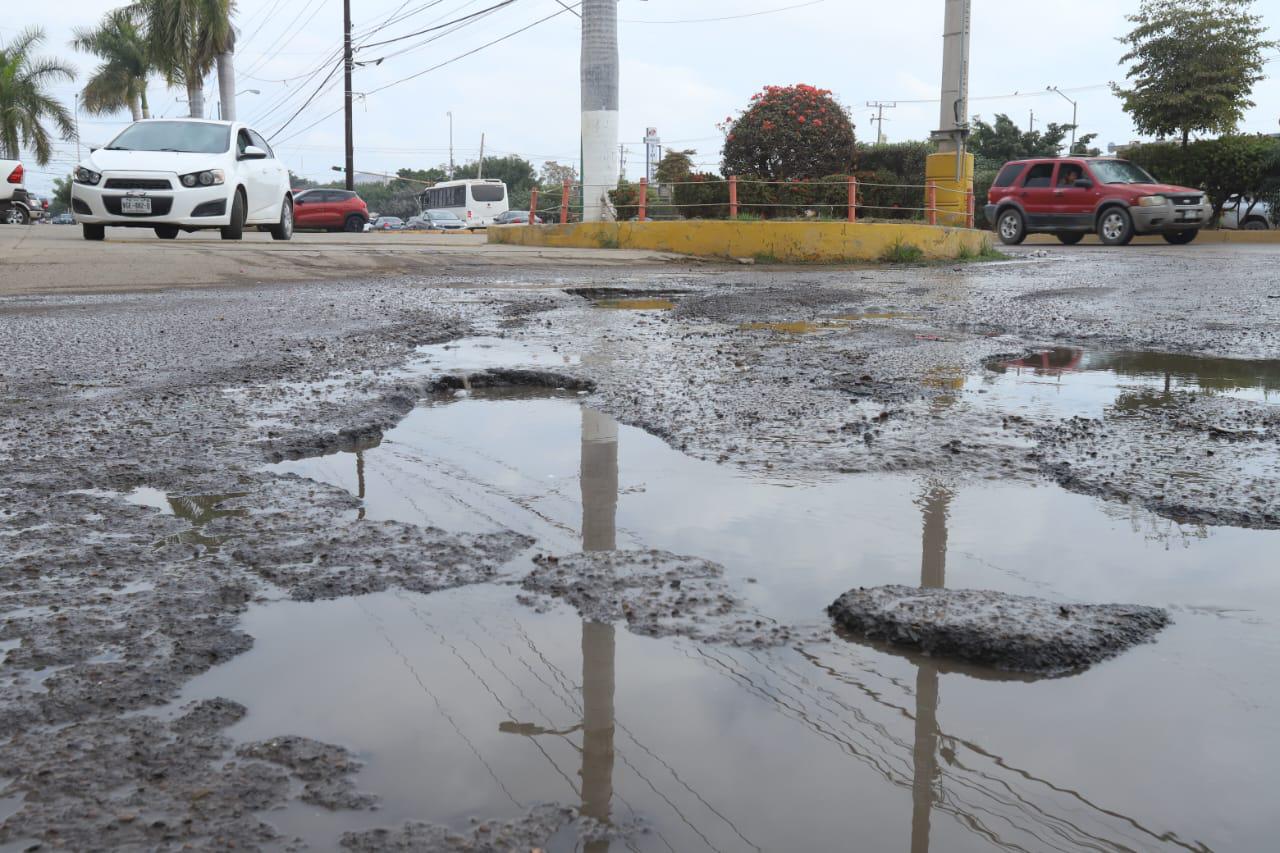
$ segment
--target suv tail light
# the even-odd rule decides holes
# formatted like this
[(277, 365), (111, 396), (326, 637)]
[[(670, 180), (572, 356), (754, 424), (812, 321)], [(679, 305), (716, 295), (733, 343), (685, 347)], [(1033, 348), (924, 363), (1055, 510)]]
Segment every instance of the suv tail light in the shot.
[(24, 170), (22, 165), (18, 164), (11, 174), (7, 177), (7, 182), (11, 184), (23, 184)]
[(472, 219), (473, 213), (471, 210), (467, 210), (467, 218), (468, 220)]

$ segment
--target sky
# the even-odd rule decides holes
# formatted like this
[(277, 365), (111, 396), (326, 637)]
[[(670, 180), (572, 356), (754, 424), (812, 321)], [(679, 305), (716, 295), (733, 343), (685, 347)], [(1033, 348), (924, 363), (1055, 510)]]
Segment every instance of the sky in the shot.
[[(806, 83), (829, 89), (851, 112), (860, 140), (876, 139), (869, 101), (897, 102), (884, 113), (888, 141), (923, 139), (938, 125), (943, 0), (620, 0), (621, 122), (630, 178), (643, 174), (645, 128), (656, 127), (665, 147), (696, 149), (695, 163), (716, 172), (723, 137), (715, 125), (738, 113), (764, 85)], [(484, 133), (487, 154), (519, 154), (534, 162), (576, 163), (578, 150), (580, 21), (557, 0), (515, 0), (456, 28), (440, 29), (412, 38), (376, 45), (487, 9), (501, 0), (352, 0), (358, 62), (354, 80), (356, 168), (373, 173), (448, 163), (452, 111), (455, 160), (476, 160)], [(1119, 42), (1138, 0), (973, 0), (969, 111), (989, 120), (1006, 112), (1021, 126), (1071, 122), (1073, 104), (1045, 87), (1056, 86), (1078, 103), (1079, 133), (1096, 132), (1100, 148), (1140, 138), (1106, 84), (1124, 79)], [(343, 156), (341, 72), (325, 88), (318, 85), (337, 61), (342, 29), (342, 0), (238, 0), (238, 73), (240, 94), (239, 118), (265, 134), (294, 173), (329, 181)], [(93, 24), (123, 0), (61, 0), (27, 7), (0, 18), (0, 38), (11, 39), (22, 26), (43, 26), (48, 38), (41, 52), (64, 59), (87, 77), (97, 61), (68, 47), (73, 27)], [(1240, 130), (1280, 132), (1280, 52), (1275, 52)], [(28, 187), (42, 195), (77, 162), (77, 145), (63, 142), (48, 168), (28, 163)], [(81, 154), (106, 143), (129, 122), (126, 115), (80, 116)], [(170, 90), (156, 77), (148, 89), (154, 115), (185, 115), (185, 91)], [(1280, 39), (1280, 0), (1259, 0), (1254, 8)], [(77, 85), (57, 86), (55, 95), (72, 106)], [(211, 75), (205, 90), (210, 111), (216, 110), (216, 79)], [(314, 100), (293, 117), (314, 92)]]

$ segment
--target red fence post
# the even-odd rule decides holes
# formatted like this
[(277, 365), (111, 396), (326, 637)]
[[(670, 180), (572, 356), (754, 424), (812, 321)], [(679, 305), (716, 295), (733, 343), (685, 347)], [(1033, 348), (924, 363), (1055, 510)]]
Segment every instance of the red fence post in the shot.
[(730, 219), (737, 219), (738, 215), (738, 180), (736, 175), (729, 176), (729, 211)]
[(537, 212), (538, 190), (536, 186), (531, 189), (530, 201), (530, 205), (528, 225), (532, 225), (536, 223), (537, 219)]
[(848, 222), (856, 222), (857, 184), (857, 180), (855, 176), (848, 178), (848, 197), (847, 201), (848, 205)]
[(937, 225), (937, 211), (936, 184), (931, 181), (927, 183), (926, 200), (926, 212), (928, 225)]
[(647, 191), (648, 185), (646, 177), (641, 177), (639, 183), (638, 220), (642, 222), (646, 220)]
[(569, 201), (571, 189), (571, 182), (567, 180), (563, 182), (562, 191), (561, 213), (560, 220), (561, 224), (567, 224), (569, 215)]
[(975, 224), (975, 200), (973, 191), (971, 189), (966, 192), (966, 227), (972, 229)]

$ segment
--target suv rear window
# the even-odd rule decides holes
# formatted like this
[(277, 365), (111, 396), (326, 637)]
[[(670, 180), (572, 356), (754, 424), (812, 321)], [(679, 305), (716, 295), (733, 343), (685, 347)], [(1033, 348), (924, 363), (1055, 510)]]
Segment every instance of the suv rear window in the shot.
[(1040, 163), (1034, 165), (1029, 169), (1023, 182), (1023, 186), (1029, 188), (1041, 187), (1046, 188), (1051, 186), (1051, 181), (1054, 168), (1054, 163)]
[(1005, 165), (1001, 170), (993, 183), (994, 187), (1005, 187), (1012, 186), (1023, 169), (1025, 164), (1016, 163)]

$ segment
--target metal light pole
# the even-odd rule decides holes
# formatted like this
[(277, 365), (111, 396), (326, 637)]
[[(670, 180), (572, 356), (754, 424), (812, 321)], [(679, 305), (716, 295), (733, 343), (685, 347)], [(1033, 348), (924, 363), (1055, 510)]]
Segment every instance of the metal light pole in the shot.
[(454, 177), (454, 172), (455, 168), (454, 163), (453, 134), (453, 117), (450, 110), (447, 114), (449, 122), (449, 178), (451, 181)]
[(345, 189), (349, 191), (354, 190), (354, 162), (352, 81), (353, 63), (351, 8), (350, 0), (343, 1), (344, 52), (344, 125), (345, 147)]
[(74, 115), (77, 151), (77, 164), (82, 159), (81, 150), (80, 132), (78, 120), (78, 114), (79, 94), (77, 90), (74, 97)]
[[(246, 89), (235, 93), (236, 97), (243, 94), (248, 94), (259, 95), (261, 94), (260, 90), (254, 89)], [(222, 101), (219, 101), (219, 120), (223, 119)], [(234, 116), (228, 116), (228, 120), (234, 120)]]
[(1078, 102), (1065, 95), (1056, 85), (1046, 86), (1046, 90), (1054, 92), (1062, 97), (1073, 106), (1071, 137), (1071, 144), (1067, 154), (1073, 153), (1075, 144), (1077, 124), (1077, 114)]

